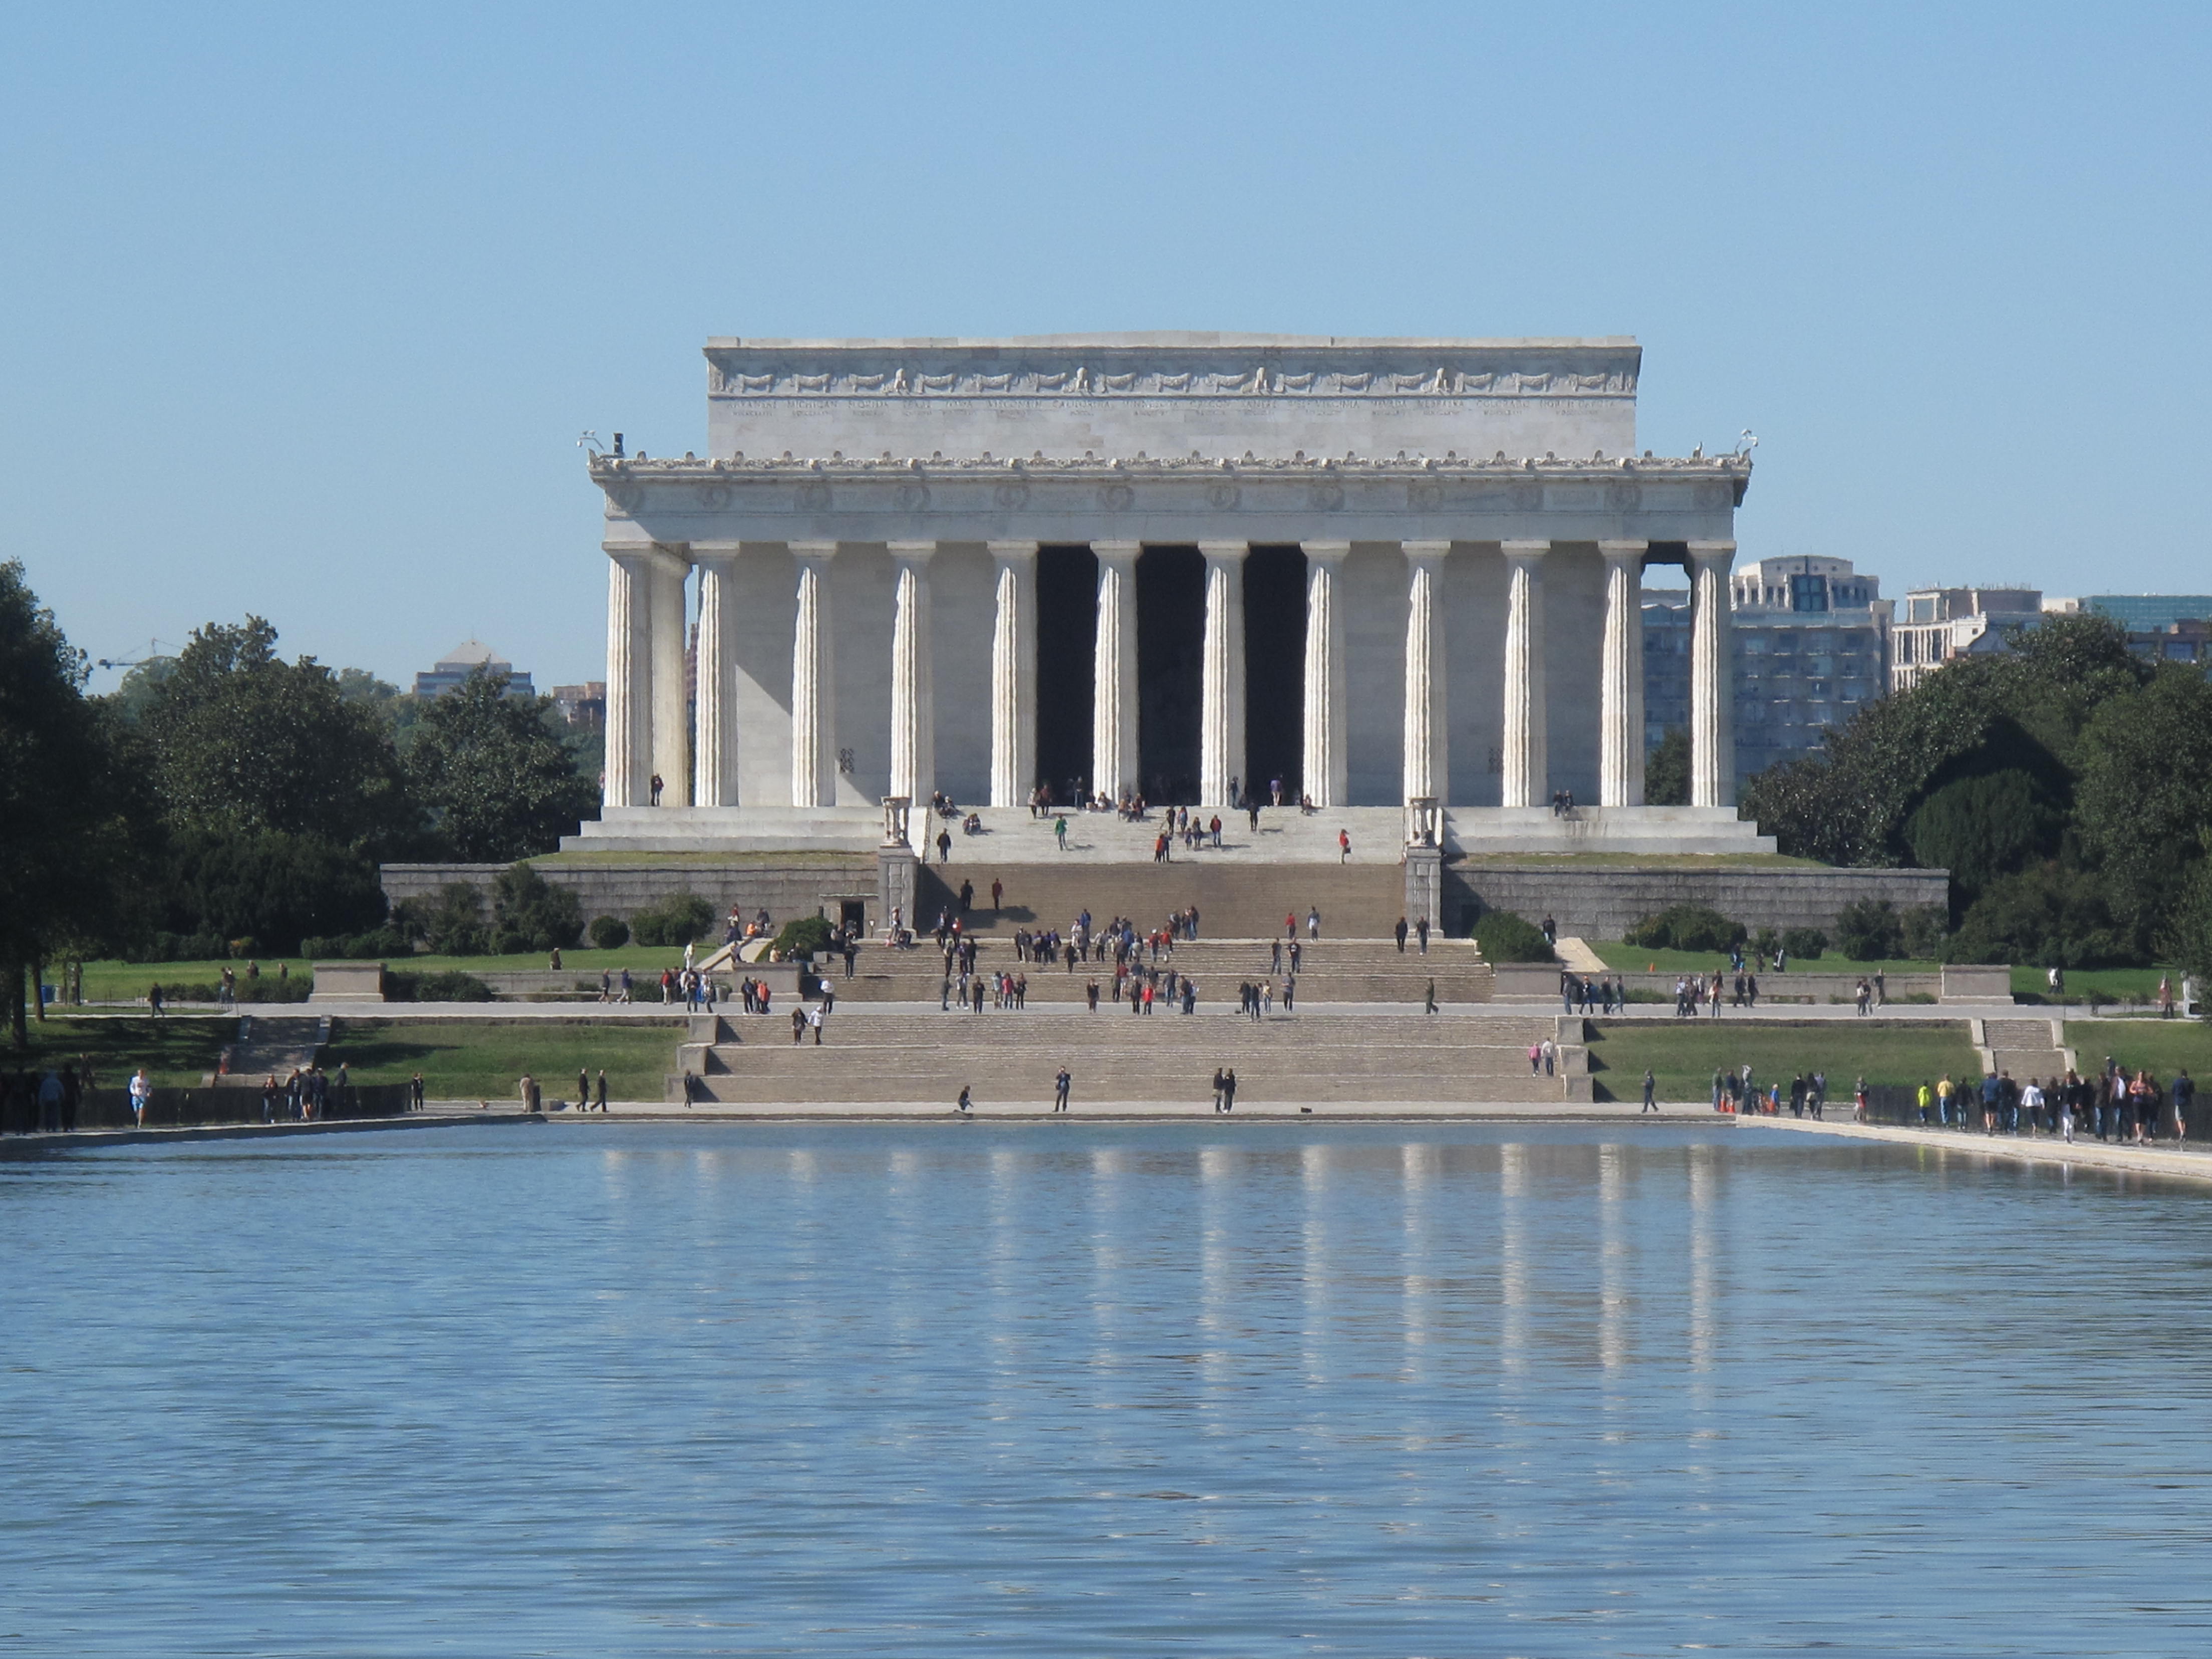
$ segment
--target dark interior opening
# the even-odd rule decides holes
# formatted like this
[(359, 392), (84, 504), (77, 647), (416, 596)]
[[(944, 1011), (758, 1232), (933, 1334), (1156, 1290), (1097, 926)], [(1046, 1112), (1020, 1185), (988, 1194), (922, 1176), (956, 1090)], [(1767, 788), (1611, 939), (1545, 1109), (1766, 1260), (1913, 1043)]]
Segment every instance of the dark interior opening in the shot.
[(1196, 547), (1147, 547), (1137, 562), (1139, 779), (1147, 799), (1160, 804), (1195, 804), (1198, 799), (1205, 604), (1205, 562)]
[(1039, 550), (1036, 584), (1036, 781), (1049, 785), (1056, 804), (1071, 805), (1081, 799), (1091, 774), (1097, 561), (1088, 546), (1047, 546)]
[(1287, 799), (1297, 800), (1302, 790), (1304, 664), (1306, 602), (1306, 560), (1299, 547), (1254, 547), (1248, 555), (1244, 573), (1247, 742), (1243, 787), (1263, 799), (1273, 778), (1281, 778)]

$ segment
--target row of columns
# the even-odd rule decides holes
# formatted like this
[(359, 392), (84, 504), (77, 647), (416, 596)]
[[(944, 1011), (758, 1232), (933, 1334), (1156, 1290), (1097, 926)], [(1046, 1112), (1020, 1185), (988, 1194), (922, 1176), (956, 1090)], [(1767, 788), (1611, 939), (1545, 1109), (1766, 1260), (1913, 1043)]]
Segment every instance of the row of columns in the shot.
[[(610, 575), (606, 760), (609, 805), (647, 805), (658, 775), (660, 805), (685, 805), (684, 559), (657, 547), (613, 551)], [(1036, 774), (1036, 542), (988, 543), (996, 569), (991, 686), (991, 805), (1012, 807), (1025, 801)], [(1519, 539), (1502, 544), (1509, 574), (1504, 641), (1501, 805), (1534, 808), (1549, 800), (1542, 576), (1552, 543)], [(1601, 682), (1599, 805), (1640, 806), (1644, 794), (1642, 571), (1648, 543), (1616, 539), (1598, 544), (1607, 572)], [(1206, 542), (1200, 721), (1200, 805), (1231, 806), (1231, 781), (1243, 771), (1245, 739), (1244, 542)], [(1091, 787), (1115, 796), (1139, 787), (1136, 574), (1139, 542), (1092, 543), (1097, 563)], [(837, 543), (791, 542), (796, 579), (793, 664), (791, 802), (800, 807), (834, 805), (836, 773), (830, 569)], [(1302, 751), (1304, 790), (1322, 807), (1346, 805), (1345, 615), (1340, 591), (1350, 542), (1304, 542), (1308, 567)], [(1449, 541), (1402, 543), (1408, 577), (1402, 763), (1406, 800), (1446, 798), (1448, 704), (1441, 586)], [(1734, 543), (1688, 544), (1692, 604), (1691, 684), (1692, 805), (1727, 806), (1734, 797), (1727, 579)], [(895, 616), (891, 649), (890, 794), (921, 800), (934, 791), (930, 572), (935, 542), (894, 542)], [(736, 805), (733, 654), (730, 617), (735, 545), (692, 544), (701, 574), (693, 781), (697, 805)]]

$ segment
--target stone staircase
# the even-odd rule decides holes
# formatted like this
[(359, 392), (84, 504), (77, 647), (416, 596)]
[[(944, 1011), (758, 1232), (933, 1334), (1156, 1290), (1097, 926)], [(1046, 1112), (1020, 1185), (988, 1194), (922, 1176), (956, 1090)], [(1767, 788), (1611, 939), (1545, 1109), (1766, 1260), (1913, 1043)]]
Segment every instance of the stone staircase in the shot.
[(1557, 1018), (1301, 1012), (1253, 1023), (1231, 1008), (1144, 1017), (1103, 1006), (1096, 1014), (1058, 1006), (1006, 1012), (988, 1006), (980, 1013), (839, 1008), (829, 1017), (823, 1045), (793, 1044), (783, 1015), (695, 1018), (667, 1097), (703, 1104), (943, 1102), (949, 1109), (964, 1085), (978, 1103), (1049, 1103), (1057, 1067), (1068, 1066), (1078, 1105), (1109, 1109), (1115, 1101), (1208, 1104), (1213, 1070), (1226, 1066), (1237, 1072), (1239, 1106), (1294, 1103), (1431, 1105), (1589, 1100), (1589, 1081), (1577, 1048), (1559, 1075), (1531, 1076), (1528, 1048), (1560, 1032)]
[(258, 1088), (272, 1074), (282, 1084), (295, 1071), (309, 1067), (330, 1037), (331, 1022), (327, 1016), (282, 1016), (254, 1015), (241, 1017), (238, 1040), (224, 1047), (224, 1069), (203, 1076), (204, 1086)]
[[(1070, 863), (1058, 866), (995, 862), (971, 856), (972, 845), (955, 847), (952, 863), (917, 871), (916, 900), (909, 923), (927, 933), (942, 907), (954, 909), (963, 881), (972, 884), (975, 896), (966, 920), (970, 930), (986, 936), (1010, 936), (1018, 927), (1067, 929), (1086, 908), (1099, 927), (1115, 915), (1127, 915), (1140, 927), (1158, 925), (1191, 904), (1200, 910), (1201, 937), (1263, 939), (1282, 936), (1285, 915), (1296, 914), (1302, 937), (1310, 909), (1320, 909), (1323, 938), (1383, 939), (1406, 909), (1404, 872), (1398, 864), (1234, 864), (1224, 855), (1178, 854), (1173, 863)], [(1005, 887), (1003, 908), (990, 908), (990, 887), (994, 878)]]
[(2063, 1019), (2009, 1018), (1971, 1020), (1971, 1039), (1986, 1071), (2008, 1073), (2015, 1082), (2024, 1084), (2030, 1079), (2049, 1079), (2076, 1066), (2073, 1051), (2066, 1046)]
[[(1492, 1000), (1496, 975), (1472, 941), (1432, 938), (1426, 957), (1412, 939), (1402, 954), (1391, 939), (1324, 939), (1301, 942), (1303, 961), (1296, 991), (1299, 1003), (1423, 1004), (1431, 980), (1441, 1004), (1480, 1003)], [(854, 978), (844, 978), (842, 962), (830, 961), (829, 982), (840, 1003), (937, 1003), (941, 994), (943, 957), (927, 936), (913, 950), (894, 950), (872, 941), (861, 949)], [(1235, 1008), (1239, 981), (1275, 981), (1279, 994), (1282, 974), (1270, 972), (1271, 940), (1251, 939), (1202, 939), (1178, 943), (1158, 964), (1195, 981), (1203, 1012)], [(1021, 963), (1005, 932), (978, 931), (977, 971), (988, 975), (1002, 970), (1027, 975), (1030, 1007), (1084, 1002), (1087, 981), (1097, 979), (1103, 999), (1111, 995), (1112, 963), (1079, 962), (1072, 973), (1062, 963)]]

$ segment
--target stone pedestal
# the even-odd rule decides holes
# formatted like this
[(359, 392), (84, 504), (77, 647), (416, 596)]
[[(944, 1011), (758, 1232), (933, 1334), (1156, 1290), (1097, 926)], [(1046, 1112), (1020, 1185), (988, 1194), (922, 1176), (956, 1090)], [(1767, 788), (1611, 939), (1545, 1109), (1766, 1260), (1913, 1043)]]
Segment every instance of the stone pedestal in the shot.
[(1432, 929), (1440, 928), (1443, 923), (1442, 849), (1434, 846), (1408, 846), (1404, 857), (1405, 914), (1409, 926), (1416, 926), (1424, 916), (1429, 920)]
[(915, 899), (918, 857), (911, 847), (902, 845), (881, 847), (877, 854), (878, 914), (875, 920), (878, 932), (890, 927), (895, 910), (909, 929), (915, 926)]

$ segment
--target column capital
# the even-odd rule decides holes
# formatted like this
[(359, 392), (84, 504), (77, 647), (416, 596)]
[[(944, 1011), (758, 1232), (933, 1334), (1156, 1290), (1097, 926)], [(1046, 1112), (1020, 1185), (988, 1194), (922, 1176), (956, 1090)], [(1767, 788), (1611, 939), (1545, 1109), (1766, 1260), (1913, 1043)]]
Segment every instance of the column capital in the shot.
[(1601, 539), (1597, 544), (1602, 556), (1608, 561), (1626, 561), (1632, 558), (1641, 559), (1648, 554), (1650, 544), (1647, 540), (1614, 539)]
[(894, 561), (902, 563), (921, 563), (930, 560), (938, 550), (939, 544), (936, 541), (892, 541), (886, 544), (887, 552)]
[(1097, 541), (1090, 544), (1093, 553), (1101, 562), (1124, 567), (1133, 567), (1143, 550), (1143, 543), (1136, 541)]
[(1401, 544), (1401, 550), (1409, 562), (1441, 562), (1448, 554), (1452, 544), (1449, 540), (1406, 541)]
[(740, 555), (742, 544), (734, 540), (719, 541), (695, 541), (688, 544), (692, 562), (698, 564), (726, 564), (735, 561)]
[(1500, 543), (1502, 552), (1510, 561), (1535, 561), (1548, 554), (1553, 544), (1549, 540), (1506, 540)]
[(987, 550), (996, 561), (1005, 562), (1025, 560), (1034, 562), (1038, 554), (1040, 543), (1031, 541), (993, 541), (986, 543)]
[(787, 544), (793, 558), (810, 563), (826, 564), (834, 558), (840, 544), (835, 541), (806, 540), (803, 541), (791, 541)]
[(1733, 541), (1692, 541), (1684, 544), (1689, 558), (1696, 562), (1714, 564), (1724, 568), (1731, 563), (1737, 550), (1737, 544)]
[(1349, 541), (1306, 541), (1300, 544), (1301, 549), (1309, 560), (1340, 564), (1348, 556), (1352, 544)]
[(1250, 544), (1248, 541), (1201, 540), (1197, 544), (1201, 553), (1209, 562), (1244, 560), (1249, 555)]

